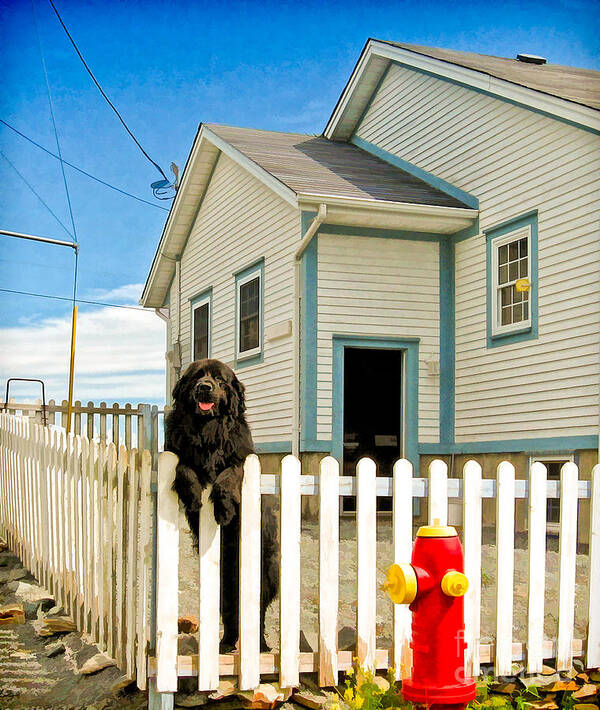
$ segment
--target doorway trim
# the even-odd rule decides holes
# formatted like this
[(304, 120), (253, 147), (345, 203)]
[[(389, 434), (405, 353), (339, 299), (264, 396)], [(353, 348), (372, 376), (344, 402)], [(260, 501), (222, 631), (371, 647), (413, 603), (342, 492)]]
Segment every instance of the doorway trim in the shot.
[(402, 430), (401, 455), (409, 460), (417, 471), (418, 463), (418, 389), (419, 338), (385, 338), (377, 336), (345, 335), (333, 334), (332, 406), (332, 454), (341, 464), (343, 459), (344, 413), (344, 376), (345, 348), (355, 348), (397, 350), (403, 350), (401, 384), (401, 422)]

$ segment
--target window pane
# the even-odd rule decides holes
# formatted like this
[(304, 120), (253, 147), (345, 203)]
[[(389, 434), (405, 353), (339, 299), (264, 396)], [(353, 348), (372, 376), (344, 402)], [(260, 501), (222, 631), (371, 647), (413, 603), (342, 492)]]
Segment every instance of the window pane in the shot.
[(504, 265), (506, 266), (500, 266), (499, 271), (499, 284), (507, 283), (508, 279), (508, 266)]
[(528, 320), (529, 318), (529, 304), (526, 300), (523, 304), (523, 320)]
[(507, 306), (502, 308), (502, 325), (507, 325), (511, 323), (512, 322), (511, 317), (512, 313), (511, 312), (511, 306)]
[(522, 307), (521, 303), (513, 306), (513, 323), (521, 322), (523, 320), (522, 311)]
[(259, 320), (260, 298), (260, 278), (257, 277), (240, 286), (239, 297), (240, 302), (239, 307), (240, 311), (239, 316), (240, 323), (239, 340), (239, 348), (241, 353), (259, 347)]
[(519, 278), (523, 278), (527, 277), (527, 260), (525, 259), (521, 259), (519, 263)]
[(509, 305), (511, 304), (511, 300), (510, 295), (511, 297), (510, 288), (501, 288), (501, 305), (504, 306)]
[(518, 243), (518, 242), (514, 241), (516, 242), (512, 242), (508, 245), (509, 249), (509, 260), (512, 261), (517, 259), (519, 254)]
[(209, 304), (207, 303), (195, 309), (194, 310), (194, 322), (193, 326), (194, 338), (194, 360), (196, 360), (208, 357), (209, 329)]
[(520, 240), (519, 245), (519, 253), (520, 257), (525, 257), (528, 255), (528, 251), (527, 238), (525, 238)]
[(522, 296), (523, 296), (522, 292), (518, 292), (513, 286), (513, 303), (520, 303), (522, 300)]
[(518, 277), (518, 262), (513, 262), (509, 264), (509, 280), (512, 281), (516, 280)]
[(499, 248), (498, 256), (498, 260), (500, 265), (507, 263), (508, 259), (508, 245), (504, 245)]

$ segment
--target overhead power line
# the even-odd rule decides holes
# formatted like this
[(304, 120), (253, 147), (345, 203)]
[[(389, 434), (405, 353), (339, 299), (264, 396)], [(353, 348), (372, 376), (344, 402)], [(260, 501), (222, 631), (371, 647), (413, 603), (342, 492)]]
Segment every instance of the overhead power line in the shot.
[[(66, 165), (93, 180), (103, 185), (124, 195), (143, 203), (165, 211), (169, 211), (169, 209), (161, 206), (137, 196), (115, 186), (93, 175), (79, 167), (63, 159), (62, 162)], [(60, 160), (59, 156), (49, 150), (26, 135), (4, 120), (0, 118), (0, 123), (2, 124), (30, 143), (54, 158)]]
[[(77, 303), (81, 303), (98, 306), (127, 309), (146, 312), (147, 313), (153, 313), (152, 310), (140, 307), (115, 304), (81, 299), (75, 299)], [(38, 297), (55, 300), (67, 301), (72, 303), (73, 299), (69, 297), (63, 297), (24, 291), (0, 288), (0, 292)]]
[(103, 90), (93, 73), (83, 57), (77, 45), (69, 32), (56, 7), (53, 0), (49, 0), (50, 3), (59, 21), (82, 63), (98, 89), (106, 101), (117, 116), (125, 129), (144, 155), (154, 166), (159, 172), (165, 180), (169, 181), (162, 169), (147, 153), (127, 125), (119, 112)]

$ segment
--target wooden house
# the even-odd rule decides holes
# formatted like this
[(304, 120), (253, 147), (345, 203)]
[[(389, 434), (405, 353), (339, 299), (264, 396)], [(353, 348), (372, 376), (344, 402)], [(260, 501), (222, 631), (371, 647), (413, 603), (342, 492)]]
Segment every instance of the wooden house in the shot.
[(142, 296), (142, 305), (162, 310), (168, 320), (169, 390), (182, 368), (197, 357), (209, 355), (231, 364), (247, 386), (250, 424), (265, 464), (289, 451), (308, 457), (333, 453), (349, 469), (360, 455), (374, 455), (384, 476), (400, 454), (423, 468), (434, 456), (448, 459), (456, 476), (463, 460), (476, 455), (489, 476), (500, 459), (544, 460), (553, 476), (565, 460), (577, 460), (584, 471), (597, 460), (600, 392), (600, 224), (598, 208), (600, 172), (600, 72), (553, 65), (526, 55), (516, 60), (369, 39), (321, 137), (201, 124), (195, 140)]

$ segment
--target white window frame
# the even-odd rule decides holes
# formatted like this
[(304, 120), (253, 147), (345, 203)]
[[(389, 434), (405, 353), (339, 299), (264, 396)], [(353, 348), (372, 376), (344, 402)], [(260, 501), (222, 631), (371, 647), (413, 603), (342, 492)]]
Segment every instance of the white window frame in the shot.
[[(531, 226), (528, 225), (503, 235), (492, 239), (491, 244), (492, 296), (492, 336), (502, 335), (527, 330), (532, 327), (531, 290), (533, 286), (531, 279), (531, 265), (532, 261), (531, 246)], [(499, 307), (498, 258), (499, 247), (527, 236), (527, 276), (518, 278), (528, 278), (530, 285), (528, 304), (528, 319), (506, 325), (501, 325), (501, 315)]]
[(212, 306), (210, 293), (203, 297), (192, 305), (191, 341), (191, 359), (194, 360), (195, 352), (194, 354), (195, 340), (195, 311), (200, 308), (206, 305), (208, 306), (208, 318), (207, 322), (208, 328), (208, 338), (207, 357), (211, 356), (210, 349), (211, 351), (211, 318), (212, 314), (211, 312)]
[[(262, 337), (262, 321), (263, 305), (262, 301), (263, 297), (262, 271), (259, 265), (243, 277), (238, 279), (236, 283), (236, 306), (237, 310), (236, 317), (236, 333), (235, 337), (236, 347), (236, 360), (241, 361), (261, 354), (263, 350)], [(259, 342), (258, 346), (250, 350), (240, 351), (241, 304), (241, 288), (246, 284), (256, 279), (257, 277), (259, 281), (258, 288), (259, 297), (258, 312), (258, 338)]]

